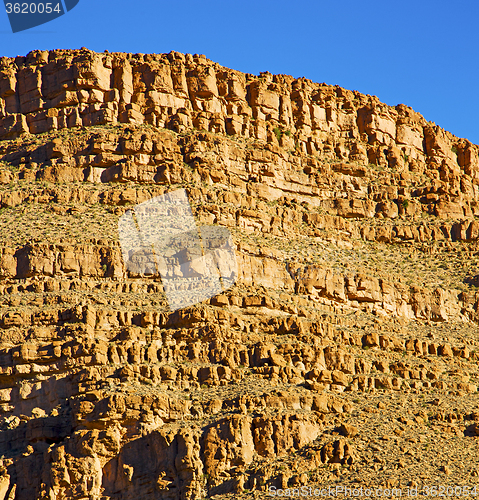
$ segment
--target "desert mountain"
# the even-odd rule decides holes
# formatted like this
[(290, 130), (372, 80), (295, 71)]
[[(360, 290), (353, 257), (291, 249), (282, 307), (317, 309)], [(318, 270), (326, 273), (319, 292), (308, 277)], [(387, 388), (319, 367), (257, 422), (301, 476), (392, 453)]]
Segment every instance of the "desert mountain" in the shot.
[[(260, 498), (279, 491), (336, 487), (400, 489), (428, 486), (468, 486), (472, 490), (479, 481), (477, 469), (479, 273), (479, 147), (438, 127), (405, 105), (387, 106), (374, 97), (302, 78), (264, 73), (257, 76), (225, 68), (201, 55), (97, 53), (86, 50), (33, 51), (24, 57), (0, 58), (0, 500), (126, 500)], [(235, 285), (205, 301), (171, 312), (160, 275), (135, 272), (124, 264), (117, 221), (137, 204), (185, 188), (197, 225), (227, 228), (234, 241), (238, 272)]]

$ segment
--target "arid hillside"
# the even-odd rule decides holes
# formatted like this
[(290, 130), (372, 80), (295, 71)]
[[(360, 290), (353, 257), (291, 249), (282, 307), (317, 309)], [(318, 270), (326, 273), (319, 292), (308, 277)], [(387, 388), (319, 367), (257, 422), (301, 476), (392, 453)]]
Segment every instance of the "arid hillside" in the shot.
[[(267, 498), (268, 494), (305, 487), (400, 488), (443, 486), (479, 487), (478, 329), (479, 319), (479, 147), (436, 126), (405, 105), (387, 106), (372, 96), (285, 75), (245, 74), (220, 66), (201, 55), (96, 53), (86, 50), (35, 51), (22, 58), (0, 58), (0, 500), (182, 500)], [(135, 205), (178, 188), (185, 188), (198, 225), (228, 228), (233, 237), (239, 272), (235, 286), (206, 301), (171, 313), (159, 274), (147, 275), (127, 270), (120, 248), (118, 219)]]

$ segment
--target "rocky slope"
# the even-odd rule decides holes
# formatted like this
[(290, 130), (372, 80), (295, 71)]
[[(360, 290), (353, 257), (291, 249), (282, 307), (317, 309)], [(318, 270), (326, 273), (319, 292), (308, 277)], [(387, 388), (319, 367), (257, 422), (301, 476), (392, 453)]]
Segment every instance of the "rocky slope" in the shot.
[[(371, 96), (284, 75), (250, 75), (230, 70), (197, 55), (98, 54), (84, 49), (76, 51), (35, 51), (24, 57), (0, 59), (0, 500), (91, 500), (237, 498), (263, 496), (272, 488), (333, 486), (400, 488), (433, 485), (473, 486), (479, 483), (475, 453), (479, 433), (477, 327), (478, 321), (479, 147), (450, 134), (403, 105), (390, 107)], [(186, 189), (198, 223), (225, 226), (234, 236), (240, 275), (235, 287), (209, 301), (170, 313), (159, 276), (140, 276), (126, 270), (118, 238), (117, 219), (135, 204), (180, 187)]]

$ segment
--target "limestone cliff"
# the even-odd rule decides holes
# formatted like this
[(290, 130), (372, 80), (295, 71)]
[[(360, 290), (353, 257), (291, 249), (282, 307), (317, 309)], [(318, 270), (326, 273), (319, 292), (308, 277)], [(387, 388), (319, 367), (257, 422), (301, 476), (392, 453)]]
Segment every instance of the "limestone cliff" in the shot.
[[(479, 192), (479, 147), (444, 131), (403, 104), (390, 108), (375, 97), (284, 75), (249, 75), (225, 68), (196, 54), (98, 54), (84, 49), (76, 51), (35, 51), (22, 58), (0, 58), (0, 500), (79, 500), (245, 498), (276, 488), (327, 485), (402, 487), (418, 484), (472, 484), (478, 480), (473, 455), (478, 424), (477, 367)], [(127, 271), (121, 255), (117, 229), (118, 218), (131, 206), (181, 186), (186, 189), (198, 223), (225, 226), (234, 234), (240, 279), (232, 289), (196, 306), (170, 313), (159, 276), (146, 277)], [(458, 441), (444, 442), (444, 433), (454, 433)]]

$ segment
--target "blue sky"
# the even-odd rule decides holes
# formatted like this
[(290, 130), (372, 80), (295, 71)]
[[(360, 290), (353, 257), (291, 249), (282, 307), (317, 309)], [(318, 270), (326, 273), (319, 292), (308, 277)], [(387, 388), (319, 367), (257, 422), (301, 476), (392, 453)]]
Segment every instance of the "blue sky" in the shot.
[(407, 104), (430, 120), (459, 136), (479, 144), (479, 28), (479, 4), (478, 0), (434, 1), (429, 0), (371, 1), (343, 0), (339, 2), (316, 0), (277, 1), (177, 0), (168, 2), (161, 0), (80, 0), (79, 4), (67, 14), (47, 24), (12, 35), (4, 7), (0, 6), (0, 56), (24, 55), (34, 49), (79, 48), (140, 53), (177, 51), (187, 53), (201, 53), (225, 66), (254, 74), (264, 71), (301, 76), (377, 96), (389, 105)]

